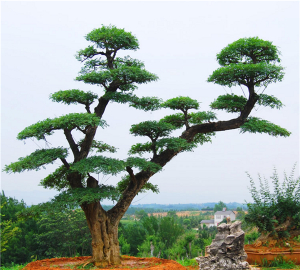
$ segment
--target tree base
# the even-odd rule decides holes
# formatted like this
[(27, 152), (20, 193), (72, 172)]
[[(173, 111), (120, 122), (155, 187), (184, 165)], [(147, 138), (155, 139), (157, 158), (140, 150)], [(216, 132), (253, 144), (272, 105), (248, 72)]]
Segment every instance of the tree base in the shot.
[[(121, 256), (121, 264), (113, 266), (103, 266), (97, 265), (96, 267), (103, 270), (108, 269), (112, 270), (134, 268), (134, 270), (186, 270), (186, 268), (178, 263), (174, 261), (170, 260), (155, 258), (139, 258), (128, 256)], [(82, 268), (82, 265), (91, 263), (91, 257), (75, 257), (71, 258), (60, 258), (46, 259), (33, 262), (30, 263), (23, 269), (28, 270), (49, 270), (49, 266), (52, 270), (57, 270), (68, 269), (76, 270)], [(92, 267), (95, 265), (91, 265), (91, 269)], [(84, 268), (87, 269), (87, 266)]]

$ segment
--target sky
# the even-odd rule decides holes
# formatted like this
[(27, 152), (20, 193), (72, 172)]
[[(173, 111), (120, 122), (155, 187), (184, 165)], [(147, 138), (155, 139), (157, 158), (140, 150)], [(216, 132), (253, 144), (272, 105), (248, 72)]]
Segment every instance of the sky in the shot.
[[(159, 186), (160, 194), (148, 192), (137, 196), (133, 201), (132, 205), (154, 203), (161, 204), (219, 202), (251, 202), (248, 172), (258, 184), (258, 173), (269, 179), (275, 167), (282, 180), (284, 171), (289, 174), (297, 162), (295, 175), (299, 176), (299, 1), (293, 1), (176, 1), (134, 2), (96, 1), (65, 1), (45, 2), (29, 1), (19, 2), (1, 1), (1, 168), (40, 148), (67, 146), (62, 131), (57, 131), (54, 136), (47, 137), (47, 142), (34, 140), (18, 141), (15, 136), (26, 127), (47, 118), (52, 118), (72, 112), (84, 112), (83, 106), (75, 105), (68, 106), (49, 101), (49, 95), (59, 90), (78, 89), (95, 92), (100, 96), (103, 92), (99, 86), (88, 85), (74, 80), (83, 65), (74, 58), (75, 53), (89, 45), (84, 36), (94, 29), (111, 24), (130, 32), (138, 38), (141, 48), (134, 52), (128, 51), (121, 53), (143, 61), (147, 70), (159, 76), (159, 81), (139, 86), (136, 96), (156, 96), (164, 100), (178, 96), (188, 96), (199, 101), (202, 111), (210, 110), (209, 104), (220, 95), (228, 93), (243, 94), (240, 87), (229, 88), (206, 82), (209, 75), (219, 67), (215, 56), (227, 45), (241, 38), (256, 37), (273, 42), (281, 52), (281, 65), (286, 68), (283, 82), (270, 84), (264, 93), (276, 96), (285, 106), (279, 110), (259, 106), (250, 114), (280, 125), (293, 133), (289, 138), (274, 137), (264, 134), (241, 134), (238, 130), (218, 132), (211, 142), (199, 147), (193, 152), (181, 153), (165, 166), (162, 171), (151, 178), (150, 182)], [(115, 158), (125, 159), (130, 146), (138, 142), (145, 142), (144, 138), (129, 135), (130, 126), (146, 120), (157, 120), (174, 112), (166, 109), (148, 113), (120, 104), (110, 103), (103, 118), (109, 123), (109, 128), (97, 130), (97, 139), (119, 148)], [(38, 182), (61, 165), (58, 161), (44, 169), (16, 174), (1, 173), (1, 188), (6, 194), (30, 205), (48, 201), (58, 192), (40, 187)], [(114, 185), (122, 175), (114, 177), (95, 175), (99, 182)], [(227, 120), (238, 115), (216, 111), (219, 120)], [(108, 200), (103, 204), (112, 204)]]

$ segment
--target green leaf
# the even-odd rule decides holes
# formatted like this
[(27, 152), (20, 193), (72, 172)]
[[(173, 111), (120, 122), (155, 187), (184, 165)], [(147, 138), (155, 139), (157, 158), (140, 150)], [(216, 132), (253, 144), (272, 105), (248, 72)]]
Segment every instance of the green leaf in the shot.
[(138, 39), (134, 36), (133, 36), (131, 32), (127, 32), (123, 29), (120, 29), (112, 25), (108, 25), (110, 26), (102, 26), (101, 28), (95, 29), (88, 34), (86, 36), (86, 40), (91, 42), (96, 43), (98, 48), (105, 49), (120, 50), (118, 49), (127, 50), (135, 50), (139, 48)]
[(43, 149), (37, 150), (28, 156), (21, 158), (19, 158), (19, 161), (9, 164), (11, 165), (6, 165), (3, 171), (16, 173), (17, 172), (22, 172), (26, 170), (39, 170), (40, 167), (46, 164), (51, 164), (57, 159), (62, 158), (66, 158), (68, 154), (68, 153), (67, 149), (61, 147), (57, 147), (59, 148)]
[(207, 112), (203, 111), (202, 112), (190, 113), (189, 112), (190, 119), (187, 121), (192, 124), (200, 124), (204, 122), (207, 122), (211, 120), (216, 120), (217, 118), (215, 114), (215, 113), (208, 111)]
[(169, 135), (175, 128), (174, 126), (168, 123), (155, 121), (147, 121), (134, 125), (131, 126), (130, 133), (134, 135), (135, 136), (146, 136), (155, 141), (157, 138), (161, 137), (165, 137)]
[[(91, 149), (96, 149), (96, 152), (100, 153), (104, 152), (108, 152), (113, 153), (117, 152), (117, 148), (116, 148), (113, 146), (107, 144), (101, 141), (99, 141), (93, 140), (92, 142)], [(83, 141), (84, 140), (80, 140), (79, 142), (78, 140), (78, 144), (81, 148), (81, 145)]]
[(179, 113), (175, 114), (166, 116), (159, 121), (162, 122), (168, 123), (172, 125), (177, 128), (182, 128), (184, 126), (185, 122), (185, 117), (183, 113)]
[(66, 167), (65, 166), (61, 166), (52, 173), (40, 181), (40, 185), (46, 188), (54, 189), (59, 191), (70, 188), (70, 185), (67, 179), (67, 173), (68, 171)]
[(136, 96), (131, 93), (127, 93), (113, 92), (106, 92), (103, 96), (103, 98), (107, 99), (114, 102), (123, 104), (128, 103), (130, 103), (135, 97)]
[[(123, 179), (117, 183), (117, 185), (116, 189), (117, 189), (119, 193), (123, 193), (128, 186), (130, 182), (130, 177), (131, 176), (127, 175), (121, 178)], [(140, 191), (139, 190), (138, 194), (143, 193), (144, 193), (150, 190), (154, 193), (159, 193), (159, 190), (157, 185), (154, 185), (150, 183), (145, 183), (147, 184), (144, 184)]]
[(164, 138), (157, 141), (157, 147), (160, 148), (160, 152), (161, 152), (167, 149), (175, 151), (192, 151), (192, 149), (196, 146), (192, 145), (194, 144), (188, 143), (185, 139), (172, 137), (170, 138)]
[(126, 166), (139, 168), (141, 170), (148, 171), (148, 170), (155, 173), (161, 170), (162, 168), (161, 166), (153, 162), (147, 161), (146, 159), (135, 157), (129, 157), (125, 162)]
[(230, 113), (241, 112), (244, 108), (247, 102), (247, 100), (246, 98), (242, 96), (238, 96), (233, 94), (228, 94), (224, 95), (221, 95), (209, 105), (213, 109), (224, 110)]
[(270, 63), (281, 62), (279, 57), (280, 53), (276, 46), (272, 45), (272, 42), (263, 40), (256, 37), (251, 37), (249, 38), (242, 38), (230, 44), (223, 49), (217, 56), (218, 63), (222, 66), (226, 66), (232, 64), (236, 64), (240, 63), (247, 64), (260, 63), (258, 62)]
[(270, 135), (275, 137), (280, 136), (286, 137), (290, 136), (291, 132), (290, 132), (285, 129), (266, 120), (263, 120), (259, 118), (253, 117), (249, 117), (246, 123), (245, 123), (240, 127), (241, 133), (249, 132), (252, 133), (266, 133)]
[(236, 64), (232, 64), (228, 66), (222, 67), (214, 71), (212, 75), (209, 75), (208, 82), (213, 82), (216, 84), (222, 85), (230, 87), (238, 85), (243, 85), (247, 86), (251, 83), (249, 82), (253, 80), (253, 84), (258, 87), (263, 86), (267, 87), (269, 83), (275, 82), (282, 81), (284, 75), (283, 67), (262, 62), (257, 64), (246, 64), (240, 63)]
[(107, 126), (106, 122), (98, 117), (94, 114), (84, 113), (72, 113), (67, 115), (62, 116), (52, 119), (47, 118), (47, 119), (36, 123), (26, 128), (18, 134), (17, 139), (22, 140), (27, 138), (34, 137), (39, 140), (45, 138), (45, 135), (51, 135), (54, 130), (67, 129), (71, 130), (75, 128), (84, 130), (88, 126), (99, 126), (103, 127)]
[(152, 111), (157, 110), (161, 108), (160, 103), (161, 105), (162, 100), (156, 97), (144, 97), (140, 98), (136, 97), (131, 101), (130, 107), (135, 107), (133, 108), (140, 109), (146, 111)]
[(181, 96), (174, 98), (168, 100), (161, 104), (162, 107), (165, 108), (169, 108), (173, 110), (181, 110), (181, 111), (185, 112), (190, 109), (198, 109), (199, 107), (199, 103), (195, 100), (188, 97), (184, 97)]
[(131, 148), (128, 153), (129, 155), (138, 154), (141, 156), (144, 153), (148, 152), (152, 152), (152, 150), (153, 144), (149, 142), (143, 144), (142, 143), (138, 143), (134, 145), (131, 146)]
[(77, 89), (73, 89), (71, 90), (63, 90), (54, 93), (50, 95), (50, 99), (55, 102), (59, 102), (64, 103), (68, 105), (73, 104), (78, 104), (76, 103), (87, 105), (93, 104), (94, 100), (98, 98), (98, 96), (90, 91), (86, 92)]
[(92, 156), (75, 163), (71, 165), (71, 170), (81, 173), (81, 174), (94, 173), (110, 174), (115, 175), (123, 171), (125, 171), (125, 162), (117, 159), (100, 156)]
[(273, 108), (279, 109), (283, 106), (284, 106), (280, 100), (273, 96), (272, 95), (260, 94), (259, 97), (259, 99), (257, 103), (260, 105), (267, 107), (267, 106)]
[(208, 142), (212, 142), (211, 137), (214, 136), (215, 136), (215, 132), (211, 132), (209, 133), (203, 134), (199, 133), (196, 135), (195, 136), (193, 140), (193, 142), (196, 146), (198, 144), (203, 145), (203, 144)]
[[(131, 66), (122, 66), (116, 69), (112, 69), (101, 71), (93, 71), (86, 73), (84, 73), (76, 78), (76, 80), (85, 82), (89, 84), (104, 85), (106, 86), (114, 81), (117, 86), (124, 91), (133, 90), (135, 89), (129, 86), (134, 83), (138, 84), (142, 84), (157, 80), (159, 78), (155, 74), (151, 73), (146, 70), (139, 67)], [(119, 87), (123, 86), (123, 88)]]

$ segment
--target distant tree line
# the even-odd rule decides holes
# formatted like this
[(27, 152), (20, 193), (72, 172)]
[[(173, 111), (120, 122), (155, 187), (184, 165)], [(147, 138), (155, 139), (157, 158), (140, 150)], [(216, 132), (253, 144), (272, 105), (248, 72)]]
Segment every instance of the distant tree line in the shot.
[[(19, 201), (13, 198), (5, 196), (2, 190), (1, 199), (1, 261), (2, 265), (17, 264), (23, 264), (38, 259), (57, 257), (90, 256), (92, 252), (90, 246), (91, 238), (82, 209), (69, 209), (62, 211), (55, 210), (50, 212), (44, 211), (34, 218), (26, 218), (26, 216), (18, 216), (17, 213), (26, 210), (28, 212), (33, 206), (27, 207), (24, 201)], [(122, 220), (119, 227), (119, 240), (121, 248), (121, 253), (134, 256), (148, 257), (152, 256), (177, 260), (185, 258), (191, 258), (204, 254), (205, 246), (209, 245), (214, 238), (217, 231), (215, 227), (211, 228), (200, 228), (200, 222), (204, 219), (209, 219), (212, 212), (202, 214), (195, 216), (177, 216), (174, 210), (168, 212), (167, 216), (163, 217), (148, 216), (149, 209), (144, 209), (132, 207), (129, 212), (134, 214), (134, 218)]]

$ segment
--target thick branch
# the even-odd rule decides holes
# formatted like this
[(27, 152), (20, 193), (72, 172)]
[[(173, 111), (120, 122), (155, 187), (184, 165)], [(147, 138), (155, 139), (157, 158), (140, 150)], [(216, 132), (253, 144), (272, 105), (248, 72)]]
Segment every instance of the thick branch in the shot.
[[(226, 121), (221, 121), (201, 124), (190, 127), (188, 130), (184, 131), (180, 137), (185, 139), (189, 142), (191, 142), (197, 133), (208, 133), (212, 132), (229, 130), (238, 128), (245, 123), (246, 120), (258, 99), (258, 97), (252, 89), (249, 89), (250, 95), (249, 99), (239, 117), (237, 118)], [(118, 202), (112, 209), (108, 211), (115, 223), (119, 221), (130, 205), (135, 196), (154, 173), (149, 171), (141, 171), (135, 175), (137, 182), (137, 187), (131, 183), (128, 186), (123, 193), (121, 198)], [(181, 151), (179, 150), (176, 151), (167, 149), (160, 154), (153, 157), (151, 161), (163, 167), (175, 156)]]
[(71, 132), (72, 131), (68, 129), (64, 129), (64, 133), (69, 144), (74, 156), (74, 160), (79, 155), (79, 151), (78, 146), (75, 142), (72, 136)]
[[(97, 127), (93, 126), (95, 127), (89, 127), (85, 132), (85, 137), (81, 145), (80, 156), (79, 154), (78, 161), (86, 157), (87, 157), (88, 154), (90, 150), (92, 143), (93, 140), (97, 130)], [(101, 119), (110, 100), (103, 97), (98, 98), (98, 104), (94, 111), (97, 116)], [(107, 91), (108, 92), (116, 92), (118, 88), (118, 85), (114, 82), (112, 82), (109, 87)]]
[(127, 165), (126, 170), (129, 174), (131, 179), (136, 187), (137, 184), (137, 181), (135, 177), (135, 176), (131, 167), (128, 166)]

